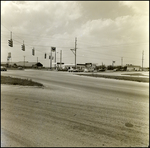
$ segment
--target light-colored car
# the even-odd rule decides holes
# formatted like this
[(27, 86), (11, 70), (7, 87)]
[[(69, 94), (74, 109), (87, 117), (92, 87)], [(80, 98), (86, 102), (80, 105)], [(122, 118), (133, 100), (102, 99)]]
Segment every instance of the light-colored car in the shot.
[(75, 69), (72, 68), (68, 69), (68, 72), (73, 72), (74, 70)]
[(87, 70), (85, 67), (84, 72), (88, 72), (88, 68)]
[(89, 69), (85, 68), (84, 71), (85, 72), (94, 72), (94, 69)]
[(23, 70), (23, 67), (19, 66), (18, 68), (19, 70)]
[(5, 66), (1, 66), (1, 71), (7, 71), (7, 68)]

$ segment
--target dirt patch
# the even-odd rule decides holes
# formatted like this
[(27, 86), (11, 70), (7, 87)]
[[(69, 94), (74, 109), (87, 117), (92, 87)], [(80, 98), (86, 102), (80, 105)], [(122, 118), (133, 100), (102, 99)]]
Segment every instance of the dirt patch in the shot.
[(35, 82), (30, 79), (29, 80), (27, 79), (13, 78), (14, 77), (5, 76), (1, 76), (1, 84), (17, 85), (30, 86), (43, 86), (43, 84), (36, 82)]

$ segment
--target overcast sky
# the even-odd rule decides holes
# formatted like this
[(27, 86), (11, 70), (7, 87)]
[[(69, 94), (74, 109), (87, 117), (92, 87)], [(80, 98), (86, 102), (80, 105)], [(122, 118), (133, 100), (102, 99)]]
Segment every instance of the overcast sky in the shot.
[[(14, 62), (23, 61), (25, 55), (25, 60), (31, 62), (36, 62), (38, 56), (38, 61), (42, 63), (46, 67), (50, 67), (50, 62), (48, 58), (44, 60), (44, 54), (50, 55), (51, 46), (55, 46), (57, 51), (56, 58), (58, 63), (60, 60), (60, 50), (62, 50), (62, 58), (64, 63), (75, 63), (75, 57), (70, 49), (75, 48), (75, 36), (77, 39), (77, 63), (96, 63), (100, 64), (111, 65), (114, 60), (116, 65), (121, 65), (121, 57), (123, 57), (123, 65), (130, 64), (142, 66), (142, 51), (144, 51), (144, 67), (149, 67), (149, 1), (77, 1), (1, 1), (1, 61), (3, 62), (7, 61), (7, 56), (10, 51), (12, 58), (10, 61)], [(12, 31), (13, 47), (8, 47), (8, 41), (10, 38), (10, 33)], [(24, 40), (25, 51), (20, 50)], [(35, 50), (35, 56), (32, 55), (32, 50), (33, 46)], [(55, 56), (54, 51), (52, 56)]]

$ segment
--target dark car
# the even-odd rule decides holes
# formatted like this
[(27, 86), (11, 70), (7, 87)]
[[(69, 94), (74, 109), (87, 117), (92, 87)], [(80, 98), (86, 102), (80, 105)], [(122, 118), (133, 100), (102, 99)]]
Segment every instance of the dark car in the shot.
[(73, 72), (79, 72), (79, 70), (78, 69), (74, 69)]
[(84, 72), (84, 69), (78, 69), (77, 72)]
[(3, 66), (1, 66), (1, 71), (7, 71), (7, 68)]
[(104, 72), (106, 70), (104, 69), (99, 69), (98, 72)]

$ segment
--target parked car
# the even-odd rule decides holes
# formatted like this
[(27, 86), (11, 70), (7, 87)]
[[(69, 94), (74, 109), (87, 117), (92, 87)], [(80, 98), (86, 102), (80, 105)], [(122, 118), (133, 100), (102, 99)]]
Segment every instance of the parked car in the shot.
[(88, 72), (88, 68), (87, 70), (85, 67), (84, 72)]
[(23, 70), (23, 67), (19, 66), (21, 67), (18, 67), (19, 70)]
[(117, 69), (113, 69), (114, 73), (116, 71), (119, 71), (119, 69), (115, 68)]
[(1, 71), (7, 71), (7, 68), (5, 66), (1, 66)]
[(88, 72), (94, 72), (94, 69), (88, 69)]
[(84, 69), (77, 69), (79, 73), (80, 72), (84, 72)]
[(75, 69), (72, 68), (68, 69), (68, 72), (73, 72), (74, 70)]
[(83, 72), (83, 70), (79, 69), (74, 69), (73, 72)]
[(102, 72), (106, 70), (104, 69), (99, 69), (98, 72)]
[(89, 69), (85, 68), (84, 71), (85, 72), (94, 72), (94, 69)]

